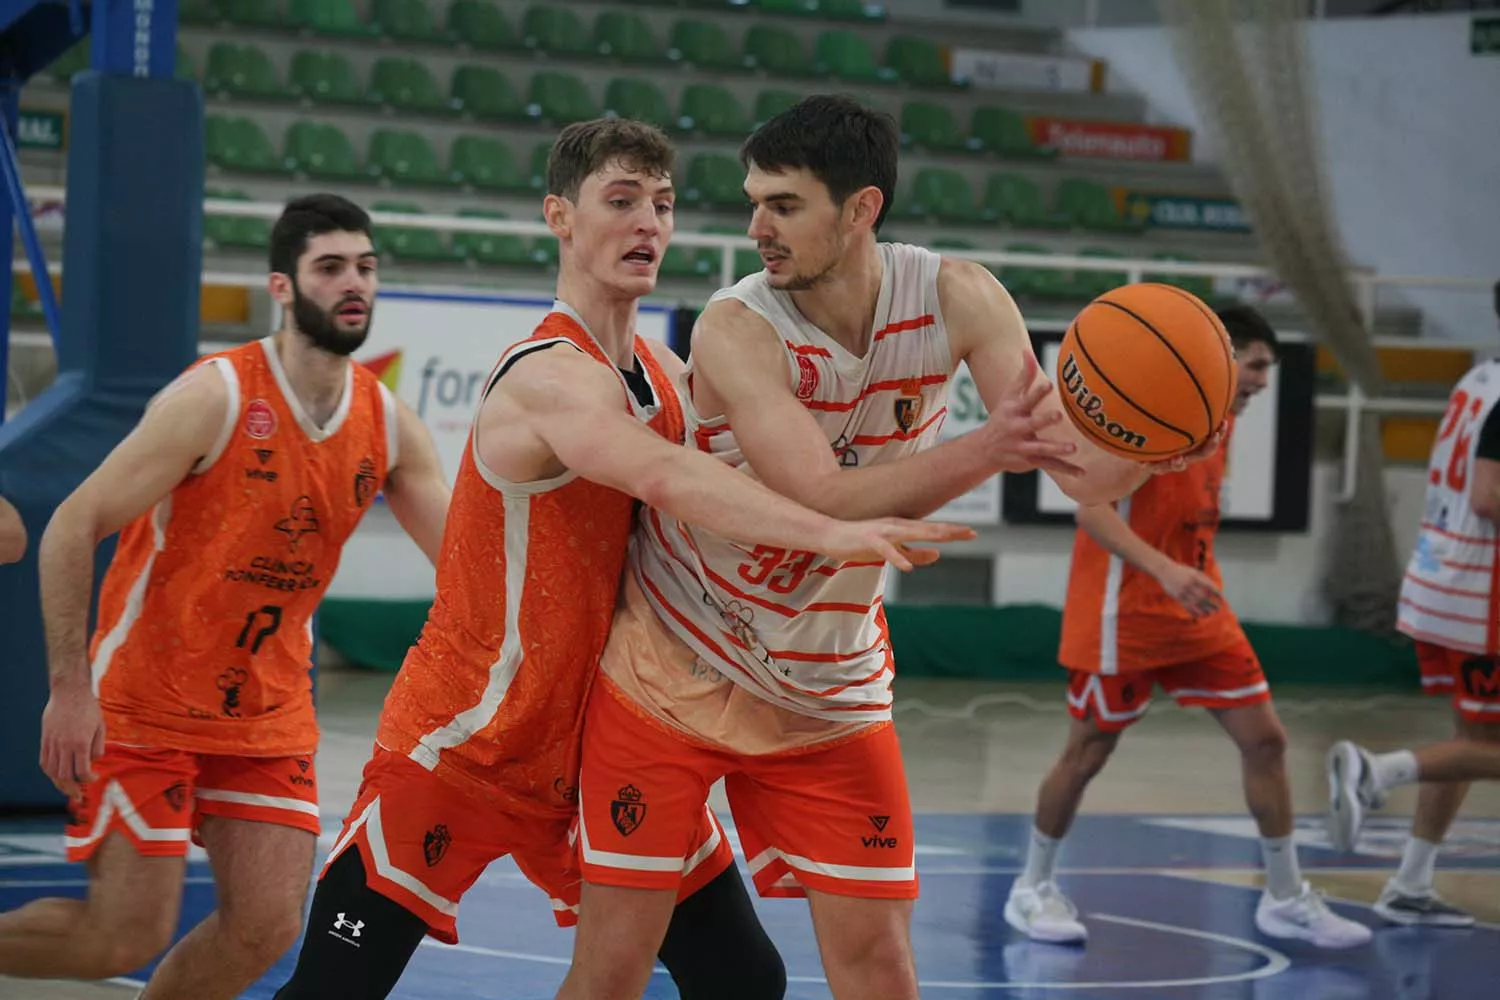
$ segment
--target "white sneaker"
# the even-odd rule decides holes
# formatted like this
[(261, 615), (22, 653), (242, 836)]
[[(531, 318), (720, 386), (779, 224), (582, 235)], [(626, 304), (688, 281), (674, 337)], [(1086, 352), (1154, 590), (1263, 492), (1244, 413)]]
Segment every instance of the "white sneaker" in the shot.
[(1340, 741), (1329, 750), (1325, 762), (1329, 793), (1329, 807), (1326, 817), (1327, 831), (1335, 849), (1348, 852), (1354, 850), (1367, 811), (1384, 805), (1384, 797), (1375, 792), (1369, 754), (1350, 741)]
[(1417, 925), (1456, 928), (1472, 927), (1475, 923), (1475, 916), (1449, 903), (1430, 888), (1423, 892), (1413, 893), (1401, 887), (1392, 879), (1385, 886), (1374, 907), (1375, 912), (1389, 922), (1408, 926)]
[(1337, 949), (1355, 947), (1369, 942), (1373, 936), (1370, 928), (1363, 924), (1337, 915), (1327, 905), (1320, 893), (1304, 882), (1300, 895), (1284, 900), (1275, 900), (1268, 892), (1263, 894), (1257, 907), (1255, 921), (1260, 932), (1272, 938), (1304, 940), (1320, 948)]
[(1013, 884), (1004, 911), (1004, 917), (1011, 927), (1036, 941), (1060, 944), (1081, 943), (1087, 940), (1087, 930), (1079, 920), (1076, 906), (1065, 896), (1054, 882), (1049, 880), (1035, 885), (1024, 884), (1018, 880)]

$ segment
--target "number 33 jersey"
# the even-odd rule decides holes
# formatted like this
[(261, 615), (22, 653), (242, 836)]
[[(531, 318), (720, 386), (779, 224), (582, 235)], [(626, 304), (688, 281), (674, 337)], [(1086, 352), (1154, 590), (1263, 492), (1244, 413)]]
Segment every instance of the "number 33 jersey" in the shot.
[(223, 426), (213, 448), (168, 496), (124, 528), (100, 595), (99, 615), (90, 650), (92, 674), (110, 742), (228, 755), (283, 756), (311, 753), (318, 741), (310, 683), (311, 618), (337, 567), (342, 547), (377, 494), (396, 458), (395, 400), (368, 369), (350, 362), (338, 408), (325, 426), (318, 428), (303, 410), (287, 381), (270, 338), (204, 358), (193, 367), (214, 366), (226, 384), (229, 401)]

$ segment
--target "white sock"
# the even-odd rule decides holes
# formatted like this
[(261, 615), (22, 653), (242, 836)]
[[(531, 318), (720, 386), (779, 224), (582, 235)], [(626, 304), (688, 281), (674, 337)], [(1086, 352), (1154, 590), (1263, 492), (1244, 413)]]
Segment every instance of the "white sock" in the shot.
[(1399, 890), (1412, 895), (1425, 895), (1433, 892), (1435, 862), (1439, 844), (1411, 836), (1406, 842), (1400, 867), (1393, 880)]
[(1272, 898), (1279, 901), (1292, 898), (1301, 894), (1303, 881), (1293, 839), (1291, 835), (1279, 838), (1261, 838), (1261, 843), (1266, 879), (1266, 888)]
[(1419, 781), (1418, 767), (1414, 754), (1409, 751), (1404, 750), (1383, 754), (1371, 754), (1372, 779), (1377, 791), (1383, 792), (1394, 787)]
[(1035, 886), (1053, 879), (1058, 851), (1061, 843), (1060, 839), (1049, 837), (1033, 827), (1025, 869), (1019, 880), (1024, 884), (1030, 886)]

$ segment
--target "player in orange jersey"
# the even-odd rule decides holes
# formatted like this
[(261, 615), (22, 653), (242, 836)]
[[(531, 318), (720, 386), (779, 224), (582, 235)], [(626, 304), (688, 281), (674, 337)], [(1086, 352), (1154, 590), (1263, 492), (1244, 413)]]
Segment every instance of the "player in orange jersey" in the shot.
[[(845, 523), (800, 507), (682, 444), (684, 419), (673, 381), (683, 366), (667, 347), (635, 336), (638, 301), (652, 291), (673, 227), (673, 148), (659, 131), (641, 123), (609, 119), (569, 125), (551, 151), (544, 216), (561, 244), (556, 304), (531, 337), (503, 353), (486, 384), (455, 485), (431, 613), (389, 693), (360, 791), (319, 882), (297, 968), (277, 1000), (370, 999), (387, 996), (425, 935), (456, 942), (459, 900), (489, 864), (507, 854), (550, 897), (559, 924), (573, 923), (580, 878), (570, 828), (575, 821), (583, 714), (614, 609), (637, 500), (744, 541), (910, 565), (897, 547), (903, 541), (969, 536), (968, 530), (901, 521)], [(676, 862), (683, 884), (676, 918), (659, 955), (687, 1000), (779, 1000), (786, 982), (779, 957), (756, 919), (716, 820), (705, 808), (695, 818), (693, 856)]]
[(15, 508), (4, 498), (0, 496), (0, 565), (17, 562), (24, 556), (27, 545), (27, 534), (24, 524)]
[[(289, 203), (271, 231), (269, 292), (285, 311), (276, 334), (202, 360), (151, 401), (139, 424), (56, 511), (40, 544), (40, 572), (52, 691), (44, 713), (40, 764), (71, 803), (67, 856), (90, 865), (87, 899), (41, 899), (0, 917), (0, 975), (101, 980), (136, 969), (162, 954), (176, 931), (189, 840), (206, 847), (214, 872), (219, 907), (166, 954), (142, 994), (150, 1000), (207, 1000), (236, 997), (296, 941), (320, 825), (313, 756), (319, 742), (310, 682), (311, 618), (337, 567), (342, 547), (380, 490), (419, 548), (436, 560), (449, 496), (433, 443), (417, 417), (349, 356), (366, 338), (379, 282), (367, 214), (341, 197), (315, 194)], [(121, 538), (100, 592), (97, 628), (86, 643), (95, 547), (118, 530)]]
[[(1124, 730), (1147, 712), (1152, 689), (1159, 683), (1181, 704), (1208, 708), (1241, 751), (1245, 796), (1261, 832), (1268, 884), (1256, 912), (1257, 928), (1272, 937), (1305, 939), (1321, 947), (1350, 947), (1370, 940), (1369, 928), (1334, 914), (1302, 880), (1292, 839), (1294, 817), (1284, 765), (1286, 735), (1273, 708), (1264, 673), (1233, 612), (1221, 598), (1222, 580), (1212, 547), (1218, 529), (1226, 456), (1223, 452), (1178, 474), (1154, 478), (1115, 506), (1081, 507), (1070, 573), (1059, 660), (1070, 672), (1068, 700), (1073, 720), (1064, 749), (1042, 785), (1025, 872), (1014, 882), (1004, 913), (1011, 926), (1037, 940), (1059, 943), (1085, 941), (1087, 931), (1054, 879), (1056, 855), (1091, 779), (1103, 768)], [(1250, 307), (1232, 307), (1219, 313), (1237, 351), (1238, 385), (1231, 415), (1238, 415), (1267, 384), (1278, 346), (1274, 330)]]
[[(891, 714), (893, 664), (881, 601), (885, 571), (878, 563), (830, 559), (797, 546), (751, 546), (649, 509), (633, 542), (630, 569), (585, 728), (579, 836), (586, 886), (572, 968), (559, 996), (571, 1000), (639, 998), (691, 858), (710, 786), (722, 776), (756, 887), (765, 896), (807, 896), (828, 981), (839, 1000), (912, 1000), (918, 993), (909, 927), (917, 885), (910, 800)], [(695, 328), (686, 412), (691, 440), (702, 450), (796, 500), (838, 517), (924, 516), (1001, 471), (1046, 467), (1066, 490), (1090, 502), (1105, 502), (1133, 488), (1153, 470), (1088, 446), (1064, 416), (1057, 390), (1040, 373), (1022, 317), (1008, 294), (985, 267), (876, 238), (895, 189), (900, 136), (892, 119), (848, 99), (816, 95), (760, 127), (743, 147), (750, 223), (766, 269), (713, 296)], [(950, 375), (965, 361), (992, 416), (981, 429), (950, 442), (938, 441)]]

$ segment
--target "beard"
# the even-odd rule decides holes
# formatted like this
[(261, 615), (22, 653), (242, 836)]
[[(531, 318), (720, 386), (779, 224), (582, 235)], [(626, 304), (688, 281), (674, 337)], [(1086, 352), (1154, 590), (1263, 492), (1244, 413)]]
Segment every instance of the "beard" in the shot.
[[(841, 240), (834, 244), (825, 262), (815, 270), (809, 273), (796, 270), (779, 278), (771, 276), (771, 286), (782, 291), (804, 291), (812, 289), (828, 280), (832, 271), (837, 267), (843, 256), (844, 245)], [(784, 253), (785, 249), (778, 246), (773, 249)], [(795, 260), (788, 255), (787, 260)]]
[(295, 325), (310, 341), (314, 347), (337, 356), (347, 357), (362, 346), (368, 336), (370, 323), (373, 317), (373, 304), (367, 305), (364, 324), (355, 329), (344, 329), (339, 326), (336, 313), (344, 305), (352, 301), (364, 301), (354, 297), (343, 299), (330, 310), (321, 309), (309, 299), (305, 298), (294, 283), (292, 312)]

